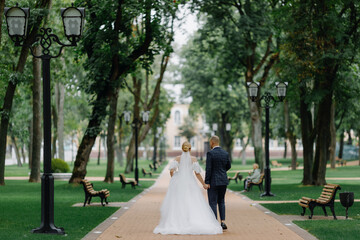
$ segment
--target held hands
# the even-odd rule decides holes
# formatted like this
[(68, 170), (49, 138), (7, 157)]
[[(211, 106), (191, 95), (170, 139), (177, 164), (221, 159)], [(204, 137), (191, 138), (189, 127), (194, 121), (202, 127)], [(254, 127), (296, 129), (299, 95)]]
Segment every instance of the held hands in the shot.
[(210, 188), (210, 185), (208, 184), (203, 184), (203, 188), (206, 190)]

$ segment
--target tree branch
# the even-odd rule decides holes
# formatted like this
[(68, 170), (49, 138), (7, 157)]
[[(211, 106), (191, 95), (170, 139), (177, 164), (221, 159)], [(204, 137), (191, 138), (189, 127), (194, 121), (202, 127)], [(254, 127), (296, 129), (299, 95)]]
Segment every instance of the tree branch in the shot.
[(264, 85), (267, 78), (269, 74), (270, 70), (275, 63), (279, 58), (279, 53), (276, 53), (272, 55), (268, 63), (265, 67), (264, 70), (263, 75), (260, 81), (262, 87)]
[(271, 34), (268, 39), (267, 44), (267, 48), (265, 53), (263, 57), (257, 66), (254, 71), (254, 75), (258, 74), (257, 73), (261, 68), (266, 61), (267, 57), (270, 55), (270, 51), (272, 39), (272, 34)]

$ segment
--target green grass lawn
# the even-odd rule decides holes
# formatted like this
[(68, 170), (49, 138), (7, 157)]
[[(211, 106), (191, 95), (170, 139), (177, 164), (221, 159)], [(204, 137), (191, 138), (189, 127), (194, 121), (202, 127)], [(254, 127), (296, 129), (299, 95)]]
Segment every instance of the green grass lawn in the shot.
[[(87, 166), (87, 177), (105, 177), (106, 169), (106, 160), (101, 158), (100, 165), (97, 165), (97, 159), (90, 159)], [(5, 177), (16, 176), (28, 176), (30, 169), (28, 168), (28, 164), (24, 164), (21, 168), (15, 165), (5, 166)], [(146, 171), (150, 171), (149, 164), (153, 162), (148, 160), (143, 159), (139, 159), (138, 165), (139, 171), (139, 177), (143, 177), (141, 171), (143, 167)], [(117, 163), (115, 163), (114, 177), (119, 180), (118, 174), (124, 173), (125, 166), (121, 166)], [(153, 174), (160, 173), (166, 165), (165, 161), (156, 171), (152, 171)], [(134, 178), (134, 173), (129, 173), (124, 175), (129, 178)], [(70, 166), (71, 172), (74, 166)], [(157, 178), (154, 175), (153, 178)], [(146, 176), (149, 177), (149, 175)], [(42, 166), (41, 169), (42, 171)]]
[[(42, 239), (80, 239), (95, 227), (107, 218), (119, 208), (112, 207), (71, 207), (75, 203), (84, 202), (84, 193), (82, 185), (75, 185), (60, 181), (55, 181), (55, 206), (54, 210), (55, 214), (55, 224), (59, 227), (64, 227), (67, 236), (35, 234), (31, 234), (31, 229), (39, 227), (41, 220), (41, 191), (41, 183), (29, 183), (25, 181), (7, 180), (5, 186), (0, 186), (0, 239)], [(128, 201), (144, 190), (152, 185), (154, 181), (143, 181), (140, 186), (133, 189), (128, 186), (123, 190), (119, 181), (113, 184), (109, 184), (102, 182), (94, 182), (94, 190), (106, 188), (110, 190), (110, 197), (107, 199), (111, 202), (123, 202)], [(91, 202), (100, 202), (100, 198), (96, 197)]]
[[(355, 202), (353, 206), (349, 210), (349, 218), (352, 218), (354, 220), (314, 220), (298, 221), (294, 221), (294, 223), (308, 231), (319, 239), (322, 240), (359, 239), (360, 233), (360, 202)], [(294, 215), (298, 215), (302, 212), (302, 208), (296, 203), (286, 203), (282, 204), (260, 204), (277, 214)], [(345, 208), (339, 202), (335, 202), (335, 212), (337, 216), (345, 216)], [(314, 215), (324, 215), (323, 211), (321, 207), (314, 207)], [(329, 216), (333, 216), (328, 206), (326, 209)], [(310, 215), (310, 211), (307, 208), (305, 215), (308, 216)]]
[[(254, 200), (270, 201), (283, 200), (297, 200), (304, 196), (312, 198), (317, 198), (320, 196), (323, 186), (305, 186), (301, 185), (303, 170), (288, 171), (272, 171), (271, 174), (272, 179), (271, 190), (276, 196), (272, 197), (265, 197), (261, 198), (258, 187), (254, 187), (252, 191), (243, 193), (245, 195)], [(308, 231), (319, 239), (329, 240), (348, 239), (359, 239), (360, 233), (360, 202), (355, 202), (353, 206), (349, 209), (349, 217), (354, 220), (316, 220), (294, 221), (294, 223)], [(342, 189), (336, 194), (336, 199), (339, 199), (339, 192), (349, 191), (354, 192), (355, 200), (360, 198), (360, 180), (337, 180), (328, 178), (343, 178), (360, 177), (360, 166), (346, 166), (333, 169), (327, 169), (326, 177), (329, 183), (339, 184)], [(277, 214), (298, 215), (302, 212), (302, 208), (296, 203), (269, 204), (261, 204)], [(345, 209), (339, 202), (335, 202), (335, 212), (337, 216), (345, 216)], [(237, 185), (233, 180), (228, 187), (232, 190), (237, 191), (243, 190), (243, 180)], [(316, 207), (314, 210), (314, 215), (323, 215), (322, 207)], [(327, 208), (328, 215), (331, 215), (331, 210)], [(306, 210), (306, 216), (310, 214), (310, 210)]]

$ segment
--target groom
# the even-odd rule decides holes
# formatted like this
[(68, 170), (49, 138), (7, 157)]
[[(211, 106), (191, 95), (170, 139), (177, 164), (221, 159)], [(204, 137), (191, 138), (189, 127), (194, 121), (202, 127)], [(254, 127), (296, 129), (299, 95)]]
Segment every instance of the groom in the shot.
[(219, 147), (219, 137), (215, 135), (210, 138), (210, 146), (212, 150), (207, 153), (206, 163), (206, 167), (205, 182), (204, 188), (207, 189), (208, 194), (208, 198), (209, 204), (213, 211), (217, 220), (217, 205), (219, 206), (219, 210), (221, 222), (221, 225), (224, 230), (228, 228), (225, 223), (225, 203), (224, 199), (227, 187), (229, 183), (227, 175), (227, 171), (231, 168), (231, 164), (229, 154), (225, 151)]

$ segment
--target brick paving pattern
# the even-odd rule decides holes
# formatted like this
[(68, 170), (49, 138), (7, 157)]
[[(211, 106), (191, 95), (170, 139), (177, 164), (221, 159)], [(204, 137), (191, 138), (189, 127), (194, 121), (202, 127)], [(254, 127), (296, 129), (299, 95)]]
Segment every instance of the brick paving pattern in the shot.
[[(84, 239), (87, 240), (95, 239), (104, 240), (118, 239), (133, 240), (156, 240), (189, 239), (224, 240), (229, 239), (233, 240), (240, 239), (275, 239), (277, 240), (316, 239), (305, 231), (299, 228), (286, 219), (284, 220), (273, 218), (277, 215), (268, 211), (257, 204), (252, 204), (241, 195), (228, 190), (226, 197), (226, 214), (227, 212), (226, 222), (228, 229), (221, 235), (167, 235), (153, 234), (152, 231), (158, 223), (160, 218), (160, 207), (166, 193), (170, 178), (166, 168), (158, 179), (155, 185), (148, 191), (146, 191), (138, 197), (130, 201), (131, 206), (121, 208), (104, 222), (90, 232)], [(204, 189), (204, 197), (206, 193)]]

